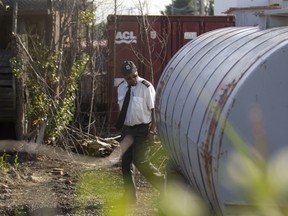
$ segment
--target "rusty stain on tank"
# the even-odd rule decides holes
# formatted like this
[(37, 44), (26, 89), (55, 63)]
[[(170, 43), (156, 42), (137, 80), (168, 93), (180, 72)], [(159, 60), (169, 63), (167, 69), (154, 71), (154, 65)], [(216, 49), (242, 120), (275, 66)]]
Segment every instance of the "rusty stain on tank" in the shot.
[(215, 101), (216, 104), (213, 105), (213, 108), (209, 109), (209, 113), (211, 113), (212, 117), (210, 122), (206, 140), (203, 144), (203, 150), (201, 155), (204, 161), (205, 166), (206, 176), (208, 180), (208, 184), (209, 190), (214, 200), (216, 201), (216, 196), (215, 191), (213, 186), (213, 182), (212, 161), (212, 156), (211, 152), (212, 148), (213, 138), (215, 134), (215, 131), (218, 125), (219, 118), (221, 117), (221, 110), (225, 104), (226, 100), (229, 96), (229, 94), (232, 90), (236, 84), (233, 79), (233, 81), (231, 84), (227, 85), (225, 89), (223, 89), (222, 88), (223, 92), (218, 101), (219, 102)]

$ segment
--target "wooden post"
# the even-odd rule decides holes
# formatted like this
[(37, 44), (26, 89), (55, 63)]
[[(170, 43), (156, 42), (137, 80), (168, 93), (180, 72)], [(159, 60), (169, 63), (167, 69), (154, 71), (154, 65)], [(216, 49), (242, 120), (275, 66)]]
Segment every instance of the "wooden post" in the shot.
[(18, 0), (14, 0), (13, 12), (12, 23), (12, 34), (16, 34), (17, 32), (17, 28), (18, 12)]

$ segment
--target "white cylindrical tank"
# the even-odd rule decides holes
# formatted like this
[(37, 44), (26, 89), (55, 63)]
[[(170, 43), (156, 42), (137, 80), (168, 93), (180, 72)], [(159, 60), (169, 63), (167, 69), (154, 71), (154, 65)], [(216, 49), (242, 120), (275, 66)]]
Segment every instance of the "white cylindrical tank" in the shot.
[(265, 131), (267, 150), (270, 155), (287, 145), (288, 135), (287, 131), (288, 119), (288, 99), (286, 95), (288, 91), (288, 27), (273, 28), (261, 31), (257, 28), (239, 28), (233, 27), (212, 31), (202, 35), (193, 40), (178, 51), (165, 68), (157, 88), (156, 106), (157, 124), (161, 141), (171, 157), (172, 162), (179, 167), (180, 171), (186, 178), (214, 208), (224, 212), (225, 206), (244, 202), (241, 195), (229, 191), (223, 184), (227, 177), (224, 173), (230, 155), (236, 151), (234, 140), (231, 136), (231, 130), (245, 142), (246, 146), (255, 147), (256, 143), (251, 116), (256, 112), (262, 115), (262, 126)]

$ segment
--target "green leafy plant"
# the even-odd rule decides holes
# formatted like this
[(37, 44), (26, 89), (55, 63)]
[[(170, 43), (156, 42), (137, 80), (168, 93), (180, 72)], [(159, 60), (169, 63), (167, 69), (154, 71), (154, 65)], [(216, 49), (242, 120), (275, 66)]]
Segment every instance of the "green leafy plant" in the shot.
[(13, 166), (17, 169), (18, 169), (20, 164), (19, 161), (19, 155), (17, 152), (13, 161)]
[(6, 160), (6, 154), (5, 153), (1, 156), (0, 157), (0, 170), (4, 172), (6, 172), (8, 170), (8, 166)]
[[(16, 78), (23, 81), (26, 87), (26, 108), (25, 117), (28, 127), (28, 134), (33, 134), (33, 131), (39, 131), (44, 124), (45, 128), (45, 142), (50, 142), (56, 139), (64, 128), (72, 121), (74, 115), (75, 107), (76, 91), (78, 87), (78, 82), (81, 75), (82, 74), (89, 59), (85, 54), (81, 56), (73, 62), (69, 71), (69, 65), (64, 64), (65, 61), (63, 52), (51, 50), (35, 39), (33, 46), (27, 58), (22, 59), (18, 58), (13, 58), (11, 61), (13, 72)], [(28, 139), (33, 140), (33, 137), (28, 137)]]
[(87, 11), (81, 11), (80, 14), (81, 21), (87, 26), (88, 26), (93, 22), (93, 18), (94, 19), (96, 14), (94, 13), (96, 12), (85, 10)]

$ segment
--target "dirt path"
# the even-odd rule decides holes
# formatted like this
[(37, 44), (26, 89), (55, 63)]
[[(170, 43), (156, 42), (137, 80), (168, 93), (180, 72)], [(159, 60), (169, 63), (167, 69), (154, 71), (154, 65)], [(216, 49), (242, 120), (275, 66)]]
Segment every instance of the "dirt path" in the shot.
[[(16, 144), (12, 141), (0, 142), (0, 147), (12, 150), (16, 149), (21, 153), (15, 154), (5, 154), (5, 156), (13, 165), (2, 168), (0, 172), (0, 215), (4, 216), (25, 215), (65, 216), (106, 215), (113, 215), (110, 210), (117, 208), (102, 197), (109, 192), (105, 185), (105, 181), (110, 181), (111, 186), (119, 188), (112, 192), (111, 198), (116, 200), (121, 198), (121, 193), (122, 181), (121, 172), (119, 167), (111, 167), (111, 159), (116, 158), (119, 153), (116, 151), (110, 158), (95, 158), (68, 154), (64, 151), (47, 146), (37, 146), (25, 143)], [(157, 199), (158, 195), (145, 180), (140, 174), (137, 178), (138, 194), (138, 200), (137, 205), (128, 215), (147, 215), (151, 216), (157, 214), (156, 203), (152, 200)], [(102, 174), (109, 175), (109, 180), (101, 177)], [(93, 175), (91, 182), (84, 182), (89, 180), (89, 175)], [(88, 189), (82, 188), (84, 184), (87, 187), (94, 185)], [(99, 191), (93, 191), (98, 187)], [(88, 190), (87, 195), (85, 191)]]

